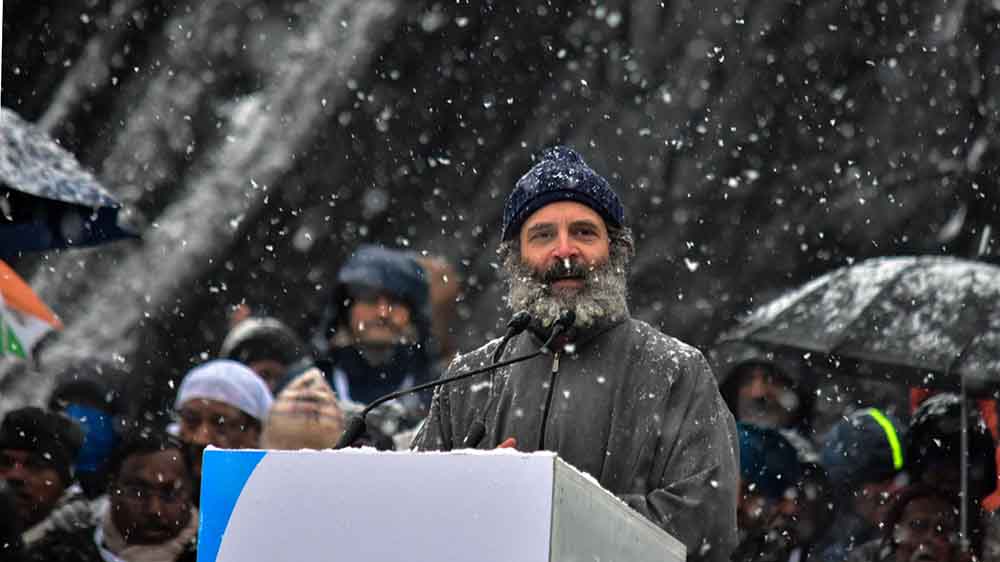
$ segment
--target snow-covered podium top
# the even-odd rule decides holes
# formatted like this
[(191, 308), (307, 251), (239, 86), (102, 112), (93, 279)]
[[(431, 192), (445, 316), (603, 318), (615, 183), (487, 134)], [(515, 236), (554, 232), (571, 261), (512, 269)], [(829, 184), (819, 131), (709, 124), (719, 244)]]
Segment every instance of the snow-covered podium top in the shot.
[(548, 452), (524, 453), (510, 450), (439, 453), (377, 452), (372, 449), (329, 451), (279, 451), (206, 449), (204, 456), (198, 562), (348, 560), (428, 562), (475, 560), (482, 562), (612, 561), (621, 562), (659, 560), (683, 562), (686, 550), (680, 542), (640, 516), (591, 479)]

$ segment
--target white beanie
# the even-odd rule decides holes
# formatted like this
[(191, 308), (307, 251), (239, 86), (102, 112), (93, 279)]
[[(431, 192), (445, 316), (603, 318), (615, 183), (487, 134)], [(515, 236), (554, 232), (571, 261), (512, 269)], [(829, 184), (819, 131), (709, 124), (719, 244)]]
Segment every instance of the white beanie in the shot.
[(214, 400), (236, 408), (248, 415), (262, 422), (266, 420), (273, 401), (273, 396), (263, 379), (247, 366), (232, 360), (216, 359), (205, 363), (189, 371), (183, 379), (175, 401), (175, 410), (180, 411), (185, 403), (193, 399), (203, 399)]

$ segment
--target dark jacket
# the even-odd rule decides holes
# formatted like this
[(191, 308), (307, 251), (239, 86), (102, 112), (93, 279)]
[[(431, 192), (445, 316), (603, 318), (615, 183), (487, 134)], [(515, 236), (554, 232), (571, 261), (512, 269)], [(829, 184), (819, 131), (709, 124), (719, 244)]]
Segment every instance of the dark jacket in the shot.
[[(550, 450), (574, 466), (594, 476), (600, 484), (688, 546), (689, 560), (726, 561), (736, 544), (737, 445), (734, 419), (720, 397), (712, 372), (700, 352), (638, 320), (628, 320), (574, 339), (573, 353), (563, 352), (556, 363), (549, 354), (494, 372), (489, 379), (475, 378), (443, 387), (435, 393), (429, 415), (413, 444), (418, 450), (447, 450), (460, 447), (473, 420), (483, 419), (487, 434), (478, 447), (490, 450), (506, 438), (515, 436), (519, 451)], [(448, 374), (487, 365), (498, 342), (493, 342), (453, 361)], [(508, 359), (535, 351), (541, 343), (535, 335), (526, 332), (512, 341), (503, 357)]]
[[(54, 531), (50, 533), (31, 547), (24, 559), (28, 562), (103, 562), (95, 540), (95, 526), (88, 526), (71, 531)], [(188, 549), (181, 553), (175, 562), (196, 562), (196, 549), (193, 543)]]

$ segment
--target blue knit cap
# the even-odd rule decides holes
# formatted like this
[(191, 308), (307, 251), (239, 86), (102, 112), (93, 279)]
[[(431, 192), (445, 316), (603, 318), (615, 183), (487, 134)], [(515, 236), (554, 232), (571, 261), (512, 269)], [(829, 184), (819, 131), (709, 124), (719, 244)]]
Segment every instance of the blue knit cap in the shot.
[(545, 150), (540, 161), (519, 179), (506, 201), (504, 209), (501, 240), (505, 241), (516, 237), (524, 221), (534, 212), (550, 203), (558, 201), (573, 201), (586, 205), (602, 216), (608, 226), (621, 227), (625, 224), (624, 209), (620, 200), (607, 181), (587, 165), (576, 151), (564, 146), (557, 146)]
[(821, 453), (821, 462), (828, 472), (833, 485), (843, 492), (851, 492), (865, 483), (882, 481), (892, 477), (903, 468), (905, 455), (904, 445), (906, 427), (896, 418), (873, 408), (867, 408), (854, 412), (831, 428), (824, 440), (825, 445)]
[(416, 309), (426, 306), (429, 298), (428, 293), (429, 289), (425, 273), (416, 260), (402, 251), (363, 243), (337, 273), (337, 282), (344, 285), (366, 287), (382, 290), (404, 301), (412, 308)]

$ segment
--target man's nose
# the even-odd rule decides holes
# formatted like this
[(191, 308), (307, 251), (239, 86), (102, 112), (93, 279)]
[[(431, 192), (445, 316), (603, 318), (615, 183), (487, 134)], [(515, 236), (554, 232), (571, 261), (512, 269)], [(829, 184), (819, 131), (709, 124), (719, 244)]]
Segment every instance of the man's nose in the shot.
[(750, 396), (757, 398), (764, 398), (767, 394), (767, 382), (764, 376), (760, 374), (752, 374), (750, 382)]
[(559, 259), (570, 258), (578, 256), (580, 252), (576, 244), (574, 244), (567, 232), (560, 232), (558, 235), (556, 248), (553, 252), (553, 256)]
[(146, 496), (144, 504), (146, 513), (157, 516), (161, 516), (164, 512), (165, 503), (158, 493), (151, 493)]
[(210, 427), (209, 423), (200, 423), (190, 435), (190, 439), (193, 444), (205, 446), (212, 444), (215, 437), (215, 432)]
[(380, 296), (377, 301), (377, 312), (379, 316), (384, 318), (390, 315), (393, 306), (390, 300), (383, 296)]
[(775, 509), (776, 513), (787, 516), (793, 516), (798, 514), (799, 510), (799, 506), (797, 501), (792, 499), (784, 498), (778, 504)]

